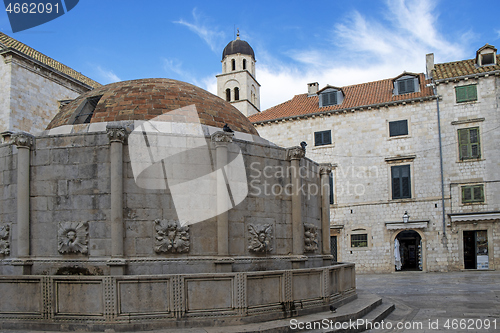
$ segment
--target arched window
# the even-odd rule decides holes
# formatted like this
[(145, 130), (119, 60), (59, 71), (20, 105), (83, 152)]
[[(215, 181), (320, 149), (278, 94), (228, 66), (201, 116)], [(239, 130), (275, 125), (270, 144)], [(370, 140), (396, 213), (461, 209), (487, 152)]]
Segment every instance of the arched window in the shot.
[(229, 88), (227, 89), (226, 90), (226, 101), (230, 101), (231, 99), (231, 93)]
[(235, 100), (239, 100), (239, 88), (237, 87), (235, 88), (234, 89), (234, 98)]
[(243, 70), (246, 70), (246, 59), (243, 59)]
[(232, 65), (232, 69), (234, 72), (235, 68), (235, 59), (232, 59), (231, 61)]

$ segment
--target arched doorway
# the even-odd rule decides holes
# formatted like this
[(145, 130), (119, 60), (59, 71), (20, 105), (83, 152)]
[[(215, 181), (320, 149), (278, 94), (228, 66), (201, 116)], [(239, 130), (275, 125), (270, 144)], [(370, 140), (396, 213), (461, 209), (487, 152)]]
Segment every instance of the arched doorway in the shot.
[[(423, 266), (422, 241), (420, 234), (413, 230), (406, 230), (398, 233), (395, 239), (398, 241), (400, 258), (401, 258), (401, 271), (421, 271)], [(395, 246), (395, 252), (397, 247)]]

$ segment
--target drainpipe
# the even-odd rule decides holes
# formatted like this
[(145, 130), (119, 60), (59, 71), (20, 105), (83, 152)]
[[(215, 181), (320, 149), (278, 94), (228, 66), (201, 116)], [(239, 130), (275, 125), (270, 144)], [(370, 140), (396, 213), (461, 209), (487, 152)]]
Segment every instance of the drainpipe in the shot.
[(437, 111), (438, 134), (439, 142), (439, 146), (440, 166), (441, 188), (442, 213), (443, 238), (443, 242), (446, 242), (446, 227), (445, 208), (444, 185), (443, 157), (442, 146), (442, 140), (441, 129), (440, 116), (439, 97), (437, 91), (436, 84), (432, 83), (433, 92), (436, 97)]

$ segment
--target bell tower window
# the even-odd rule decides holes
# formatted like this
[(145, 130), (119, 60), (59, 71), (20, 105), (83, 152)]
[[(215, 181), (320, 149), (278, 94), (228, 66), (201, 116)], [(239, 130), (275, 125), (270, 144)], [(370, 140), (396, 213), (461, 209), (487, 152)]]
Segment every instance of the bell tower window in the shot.
[(236, 101), (239, 100), (239, 89), (240, 88), (236, 87), (234, 89), (234, 98)]
[(246, 59), (243, 59), (242, 66), (243, 64), (243, 70), (246, 70)]
[(234, 71), (236, 66), (235, 59), (232, 59), (231, 61), (232, 71)]
[(231, 92), (229, 88), (227, 89), (226, 90), (226, 101), (228, 101), (228, 103), (231, 99)]

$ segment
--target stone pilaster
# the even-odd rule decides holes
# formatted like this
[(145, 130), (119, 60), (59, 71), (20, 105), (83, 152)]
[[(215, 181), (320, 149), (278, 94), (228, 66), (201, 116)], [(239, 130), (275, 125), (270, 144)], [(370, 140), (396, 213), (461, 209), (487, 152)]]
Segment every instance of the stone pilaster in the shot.
[(302, 195), (300, 191), (302, 181), (300, 177), (300, 161), (305, 155), (305, 148), (298, 146), (287, 148), (287, 156), (291, 163), (292, 204), (292, 252), (296, 255), (301, 255), (304, 251), (304, 233), (302, 219)]
[(227, 177), (224, 168), (227, 164), (228, 160), (228, 146), (233, 140), (234, 133), (219, 131), (212, 134), (211, 139), (216, 148), (216, 158), (217, 180), (217, 247), (219, 256), (227, 256), (229, 253), (229, 246), (228, 217), (229, 203)]
[(120, 126), (112, 126), (108, 125), (106, 129), (110, 143), (111, 191), (111, 236), (112, 242), (111, 251), (113, 260), (110, 261), (111, 275), (123, 275), (125, 270), (125, 264), (119, 259), (124, 257), (124, 235), (123, 212), (123, 146), (127, 137), (127, 132), (125, 128)]
[(324, 164), (320, 164), (320, 169), (319, 169), (321, 180), (321, 218), (322, 240), (322, 255), (331, 255), (330, 248), (330, 188), (329, 179), (332, 169), (332, 165), (328, 163)]
[(29, 261), (30, 253), (30, 206), (29, 202), (30, 194), (30, 151), (34, 144), (34, 137), (27, 133), (18, 133), (13, 136), (13, 142), (17, 147), (18, 151), (17, 160), (17, 253), (20, 262), (16, 266), (21, 268), (17, 270), (19, 274), (30, 274), (31, 266), (31, 262)]

